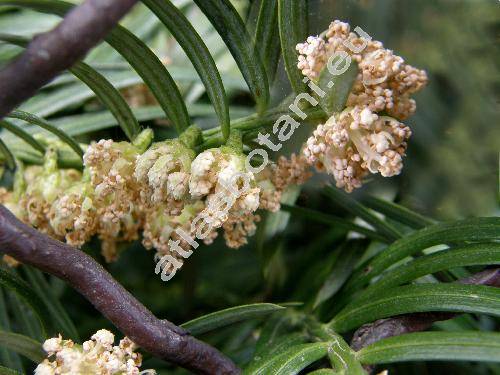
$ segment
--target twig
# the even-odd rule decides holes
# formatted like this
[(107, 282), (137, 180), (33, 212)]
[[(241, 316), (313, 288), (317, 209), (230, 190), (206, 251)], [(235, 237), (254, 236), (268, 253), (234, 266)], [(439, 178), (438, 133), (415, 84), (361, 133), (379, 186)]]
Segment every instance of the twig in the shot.
[[(426, 313), (415, 313), (402, 315), (390, 318), (382, 319), (376, 321), (362, 326), (356, 330), (351, 341), (351, 348), (356, 351), (382, 339), (403, 334), (425, 330), (431, 327), (433, 323), (453, 318), (459, 314), (454, 313), (439, 312), (430, 312)], [(489, 286), (500, 287), (500, 268), (495, 268), (486, 270), (466, 278), (458, 280), (459, 283), (466, 284), (487, 285)]]
[(168, 321), (158, 319), (145, 307), (127, 291), (99, 264), (83, 252), (63, 243), (53, 239), (22, 223), (4, 206), (0, 205), (0, 250), (23, 263), (31, 265), (66, 281), (86, 298), (108, 319), (122, 332), (143, 349), (156, 356), (200, 374), (239, 374), (239, 370), (231, 361), (216, 349), (190, 336), (188, 332)]
[(86, 53), (102, 39), (135, 4), (138, 0), (86, 0), (85, 2), (69, 11), (57, 27), (50, 31), (34, 38), (20, 57), (11, 63), (0, 72), (0, 119), (21, 103), (35, 94), (37, 90), (50, 81), (58, 74), (71, 66), (76, 62), (84, 57)]

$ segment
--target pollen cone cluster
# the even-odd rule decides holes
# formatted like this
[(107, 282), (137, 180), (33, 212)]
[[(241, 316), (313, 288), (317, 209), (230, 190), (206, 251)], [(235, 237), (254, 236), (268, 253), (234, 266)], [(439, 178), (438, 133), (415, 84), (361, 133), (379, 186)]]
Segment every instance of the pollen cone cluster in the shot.
[(303, 153), (309, 163), (316, 166), (319, 171), (325, 171), (333, 176), (338, 187), (343, 188), (349, 192), (361, 186), (365, 176), (370, 173), (379, 173), (385, 177), (399, 174), (402, 169), (402, 161), (411, 132), (407, 126), (400, 122), (410, 117), (416, 111), (416, 103), (410, 96), (420, 90), (427, 82), (426, 72), (406, 64), (403, 59), (384, 47), (381, 42), (372, 40), (366, 35), (360, 36), (350, 31), (350, 26), (345, 22), (334, 21), (322, 36), (311, 36), (303, 43), (296, 45), (299, 54), (298, 67), (304, 76), (316, 82), (330, 58), (337, 53), (346, 53), (358, 65), (359, 71), (347, 100), (346, 109), (341, 113), (336, 114), (323, 124), (319, 125), (305, 144)]
[(49, 149), (44, 166), (30, 166), (25, 169), (19, 166), (13, 191), (0, 190), (0, 199), (17, 217), (41, 231), (78, 248), (95, 236), (101, 240), (103, 257), (109, 262), (115, 260), (123, 243), (141, 238), (146, 248), (156, 248), (158, 258), (168, 254), (181, 262), (189, 256), (193, 247), (190, 239), (210, 244), (221, 230), (229, 247), (237, 248), (247, 243), (247, 237), (254, 234), (259, 217), (256, 213), (258, 208), (278, 211), (282, 191), (290, 184), (301, 183), (307, 175), (308, 166), (303, 157), (282, 158), (257, 176), (247, 170), (241, 143), (241, 135), (236, 134), (225, 146), (204, 151), (197, 155), (192, 148), (201, 135), (199, 128), (192, 127), (176, 139), (151, 144), (152, 132), (146, 129), (134, 143), (103, 140), (92, 143), (85, 152), (83, 172), (71, 169), (57, 169), (57, 153)]
[(247, 243), (247, 238), (254, 234), (259, 217), (257, 210), (279, 211), (282, 194), (289, 185), (303, 184), (310, 176), (310, 166), (333, 175), (337, 185), (349, 192), (363, 184), (363, 179), (370, 173), (379, 173), (386, 178), (400, 173), (411, 129), (401, 122), (415, 113), (416, 105), (411, 96), (427, 83), (426, 73), (407, 64), (399, 57), (363, 32), (352, 33), (348, 24), (335, 20), (325, 33), (297, 45), (299, 56), (298, 67), (309, 80), (317, 82), (332, 56), (341, 51), (358, 65), (358, 73), (343, 111), (334, 114), (315, 129), (303, 147), (301, 153), (290, 158), (281, 157), (254, 176), (243, 152), (240, 133), (234, 131), (226, 145), (206, 150), (198, 154), (193, 150), (200, 141), (201, 131), (195, 127), (188, 128), (179, 138), (151, 144), (152, 132), (145, 129), (133, 143), (102, 140), (92, 143), (85, 152), (83, 173), (72, 169), (62, 170), (57, 167), (57, 151), (49, 147), (43, 166), (30, 166), (24, 170), (19, 166), (13, 191), (0, 190), (0, 203), (4, 204), (22, 220), (41, 231), (75, 246), (81, 246), (96, 235), (101, 241), (103, 254), (107, 261), (115, 260), (123, 243), (141, 238), (146, 248), (156, 248), (156, 258), (166, 256), (180, 265), (198, 245), (198, 239), (209, 245), (222, 230), (227, 246), (237, 248)]
[(145, 374), (153, 375), (157, 373), (153, 370), (146, 370), (140, 371), (140, 367), (142, 363), (142, 358), (141, 354), (133, 352), (138, 348), (131, 340), (126, 337), (119, 342), (119, 345), (114, 346), (114, 335), (107, 330), (101, 329), (94, 334), (89, 341), (84, 342), (81, 346), (75, 343), (71, 340), (63, 340), (61, 336), (49, 339), (44, 342), (43, 348), (49, 357), (39, 364), (35, 370), (35, 375), (63, 375), (86, 374), (111, 375), (133, 375)]

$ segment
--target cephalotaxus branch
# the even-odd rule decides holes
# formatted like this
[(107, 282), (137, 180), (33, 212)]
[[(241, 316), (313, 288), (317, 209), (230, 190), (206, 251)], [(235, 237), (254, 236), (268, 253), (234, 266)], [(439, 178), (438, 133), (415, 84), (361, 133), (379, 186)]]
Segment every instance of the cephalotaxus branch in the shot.
[(37, 90), (50, 81), (58, 74), (71, 66), (76, 62), (84, 57), (86, 53), (102, 39), (135, 4), (138, 0), (86, 0), (80, 5), (71, 10), (53, 30), (35, 37), (21, 55), (0, 72), (0, 119), (21, 103), (35, 94)]
[(85, 297), (124, 334), (145, 350), (156, 356), (200, 374), (239, 374), (239, 370), (231, 361), (216, 349), (190, 336), (188, 332), (166, 320), (161, 320), (157, 318), (125, 289), (99, 264), (83, 252), (47, 236), (21, 222), (4, 206), (0, 205), (0, 251), (13, 257), (22, 263), (30, 265), (64, 280)]
[[(357, 351), (375, 342), (385, 338), (428, 329), (434, 322), (451, 319), (459, 314), (454, 313), (440, 312), (430, 312), (428, 313), (417, 313), (407, 314), (390, 318), (382, 319), (376, 321), (362, 326), (354, 333), (351, 343), (351, 348)], [(466, 278), (458, 280), (459, 283), (466, 284), (487, 285), (489, 286), (500, 287), (500, 268), (495, 268), (486, 270)]]

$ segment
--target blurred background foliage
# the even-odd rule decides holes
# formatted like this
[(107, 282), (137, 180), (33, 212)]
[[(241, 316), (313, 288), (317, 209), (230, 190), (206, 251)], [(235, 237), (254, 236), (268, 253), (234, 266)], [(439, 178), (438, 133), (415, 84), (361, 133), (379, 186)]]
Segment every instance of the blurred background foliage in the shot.
[[(309, 2), (310, 34), (319, 34), (335, 18), (360, 27), (414, 66), (428, 70), (430, 85), (416, 96), (418, 111), (408, 122), (413, 131), (403, 173), (395, 178), (385, 179), (376, 177), (352, 195), (360, 200), (370, 193), (396, 202), (439, 220), (481, 215), (488, 216), (499, 214), (498, 159), (500, 148), (499, 104), (500, 84), (499, 64), (500, 4), (493, 0), (319, 0)], [(314, 223), (282, 212), (265, 217), (256, 236), (242, 249), (230, 250), (220, 241), (197, 250), (174, 279), (166, 284), (155, 274), (152, 256), (138, 242), (124, 250), (117, 262), (106, 266), (121, 283), (158, 316), (180, 323), (209, 312), (237, 305), (263, 301), (300, 301), (310, 305), (328, 272), (328, 256), (345, 238), (347, 230)], [(124, 138), (113, 118), (105, 112), (90, 90), (69, 74), (63, 74), (20, 108), (46, 118), (83, 142), (101, 138)], [(189, 60), (157, 18), (140, 4), (121, 22), (141, 39), (159, 56), (178, 83), (194, 122), (204, 127), (215, 126), (217, 121), (203, 86)], [(142, 125), (154, 127), (157, 139), (174, 136), (172, 128), (135, 72), (108, 45), (102, 44), (88, 55), (86, 61), (103, 74), (124, 93)], [(253, 104), (243, 79), (225, 45), (203, 14), (189, 0), (175, 0), (175, 4), (181, 8), (203, 38), (219, 68), (230, 100), (233, 119), (253, 113)], [(99, 328), (114, 329), (88, 302), (56, 280), (49, 279), (52, 291), (62, 302), (82, 338), (88, 337)], [(202, 337), (241, 363), (251, 359), (258, 321), (249, 321)], [(50, 29), (59, 21), (57, 17), (5, 6), (0, 8), (0, 33), (28, 36)], [(289, 192), (290, 201), (327, 213), (350, 218), (350, 214), (321, 194), (322, 185), (330, 181), (323, 177), (315, 177), (302, 190)], [(471, 367), (462, 365), (410, 363), (393, 367), (401, 374), (450, 373), (500, 373), (491, 366)], [(272, 90), (272, 101), (276, 103), (291, 92), (281, 63)], [(254, 24), (259, 2), (255, 0), (249, 5), (247, 1), (233, 2), (251, 30)], [(4, 64), (21, 51), (16, 46), (0, 44), (0, 64)], [(154, 367), (164, 374), (177, 372), (160, 361), (148, 358), (143, 368)], [(16, 311), (0, 303), (3, 328), (20, 324), (7, 319)], [(101, 260), (97, 242), (86, 244), (85, 250)], [(293, 138), (287, 145), (287, 150), (298, 150), (304, 135)], [(1, 300), (13, 298), (7, 291)], [(16, 141), (2, 134), (7, 143)], [(378, 245), (371, 245), (376, 253)]]

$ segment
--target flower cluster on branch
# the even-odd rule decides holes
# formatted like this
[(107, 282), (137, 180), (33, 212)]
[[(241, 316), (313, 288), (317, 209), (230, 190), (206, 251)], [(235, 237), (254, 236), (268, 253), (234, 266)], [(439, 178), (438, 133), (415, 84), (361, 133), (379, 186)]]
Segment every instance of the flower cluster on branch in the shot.
[[(193, 150), (202, 142), (201, 131), (192, 126), (177, 138), (151, 144), (152, 130), (144, 130), (132, 143), (101, 140), (88, 146), (84, 156), (84, 171), (57, 168), (57, 145), (48, 148), (43, 166), (19, 167), (13, 191), (0, 190), (0, 199), (17, 217), (41, 231), (75, 246), (81, 246), (95, 236), (101, 240), (103, 257), (108, 261), (116, 260), (122, 243), (141, 238), (145, 248), (156, 248), (158, 258), (166, 256), (179, 267), (191, 253), (192, 239), (196, 237), (209, 245), (222, 231), (228, 247), (237, 248), (247, 243), (247, 238), (254, 234), (259, 217), (257, 210), (262, 209), (274, 212), (279, 210), (282, 192), (290, 185), (304, 183), (310, 176), (310, 166), (333, 175), (337, 185), (349, 192), (361, 186), (368, 173), (379, 173), (386, 178), (401, 173), (408, 139), (412, 136), (410, 128), (401, 122), (415, 112), (415, 101), (410, 97), (427, 83), (426, 73), (407, 64), (402, 59), (363, 32), (358, 37), (345, 22), (334, 21), (326, 32), (297, 45), (299, 56), (298, 67), (309, 80), (318, 82), (331, 57), (340, 51), (357, 64), (358, 74), (348, 95), (345, 109), (333, 115), (314, 130), (299, 154), (280, 158), (254, 174), (244, 154), (240, 134), (234, 130), (227, 144), (198, 153)], [(231, 184), (243, 192), (231, 200), (220, 199), (232, 195)]]
[(138, 348), (131, 340), (126, 337), (120, 341), (118, 346), (113, 346), (115, 338), (113, 334), (105, 329), (101, 329), (91, 336), (91, 340), (86, 341), (81, 346), (75, 343), (71, 340), (65, 340), (60, 336), (48, 339), (44, 342), (43, 348), (49, 357), (39, 364), (35, 370), (35, 375), (62, 375), (85, 374), (116, 375), (134, 375), (145, 374), (153, 375), (157, 373), (153, 370), (146, 370), (140, 371), (142, 360), (142, 355), (134, 351)]
[[(254, 234), (259, 217), (256, 212), (259, 208), (274, 211), (279, 210), (281, 194), (290, 184), (302, 183), (309, 175), (304, 157), (292, 155), (290, 160), (283, 157), (256, 175), (246, 169), (240, 134), (235, 134), (233, 143), (196, 154), (193, 147), (200, 142), (201, 132), (197, 127), (191, 127), (178, 138), (151, 144), (152, 130), (145, 130), (133, 143), (102, 140), (89, 145), (84, 155), (84, 171), (57, 168), (57, 148), (49, 148), (43, 166), (19, 166), (13, 191), (0, 190), (0, 202), (6, 205), (17, 217), (44, 233), (78, 247), (96, 236), (101, 240), (102, 254), (108, 262), (115, 260), (119, 253), (120, 244), (141, 238), (146, 249), (156, 248), (158, 258), (168, 254), (181, 262), (191, 250), (187, 238), (199, 237), (208, 245), (216, 238), (220, 228), (229, 247), (237, 248), (247, 243), (247, 237)], [(218, 197), (229, 195), (228, 186), (235, 184), (237, 189), (241, 189), (245, 179), (250, 185), (227, 207), (221, 209)], [(202, 218), (206, 225), (194, 225)]]
[(409, 118), (416, 111), (416, 103), (410, 96), (420, 90), (427, 82), (426, 72), (406, 64), (403, 59), (384, 47), (381, 42), (372, 40), (365, 32), (360, 36), (350, 30), (350, 26), (346, 23), (336, 20), (330, 24), (329, 29), (319, 37), (311, 36), (303, 43), (296, 45), (299, 54), (298, 67), (303, 75), (314, 81), (318, 81), (330, 58), (336, 54), (343, 54), (358, 65), (358, 74), (348, 96), (345, 110), (341, 113), (334, 114), (327, 122), (318, 126), (304, 146), (303, 153), (309, 162), (319, 170), (332, 174), (338, 187), (343, 188), (349, 192), (361, 186), (364, 177), (369, 173), (379, 173), (385, 177), (399, 174), (402, 169), (402, 157), (404, 156), (411, 130), (399, 121)]

